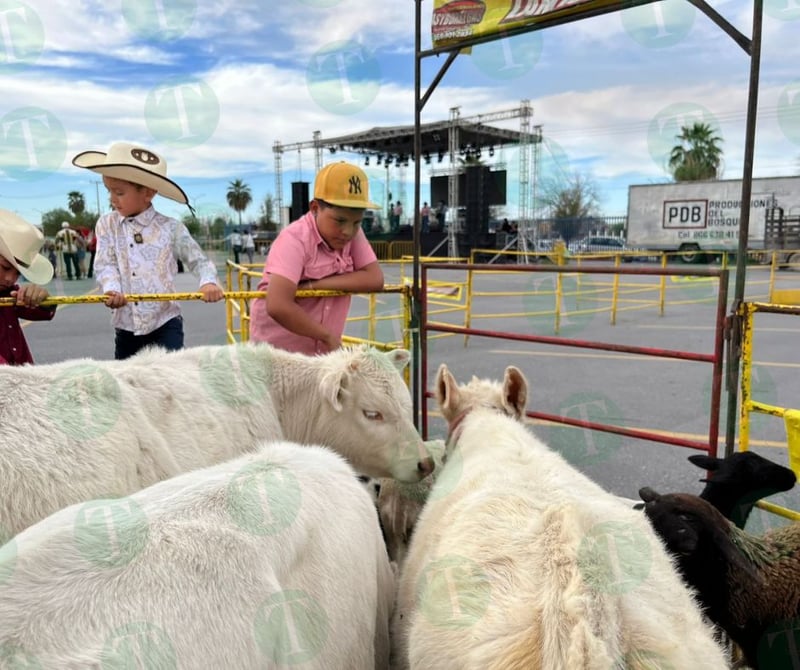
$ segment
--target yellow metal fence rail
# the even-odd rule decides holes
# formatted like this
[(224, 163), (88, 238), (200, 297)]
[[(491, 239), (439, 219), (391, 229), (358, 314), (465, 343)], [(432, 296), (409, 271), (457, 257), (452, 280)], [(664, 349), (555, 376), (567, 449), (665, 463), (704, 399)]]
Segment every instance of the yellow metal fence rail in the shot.
[[(754, 315), (758, 312), (768, 312), (800, 316), (800, 308), (791, 306), (764, 303), (744, 302), (739, 309), (739, 314), (742, 318), (742, 346), (741, 363), (742, 369), (740, 381), (741, 396), (739, 436), (739, 451), (749, 450), (751, 424), (750, 417), (754, 412), (773, 416), (784, 420), (787, 438), (787, 446), (790, 466), (800, 479), (800, 409), (775, 406), (754, 400), (752, 396), (752, 382)], [(791, 520), (800, 520), (800, 512), (761, 499), (756, 505), (760, 508)]]

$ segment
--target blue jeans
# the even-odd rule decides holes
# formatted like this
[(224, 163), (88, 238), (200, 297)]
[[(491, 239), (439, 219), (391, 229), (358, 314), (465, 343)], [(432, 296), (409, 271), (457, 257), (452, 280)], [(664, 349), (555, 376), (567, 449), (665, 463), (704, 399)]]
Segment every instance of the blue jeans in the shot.
[(145, 335), (136, 335), (130, 331), (116, 329), (115, 340), (115, 360), (121, 360), (129, 358), (145, 347), (152, 345), (159, 346), (170, 351), (175, 351), (183, 348), (184, 342), (183, 321), (180, 315), (170, 320), (154, 331)]
[(80, 279), (80, 272), (77, 252), (70, 252), (64, 251), (63, 256), (64, 264), (68, 279), (73, 280), (73, 267), (74, 269), (74, 275), (75, 279)]

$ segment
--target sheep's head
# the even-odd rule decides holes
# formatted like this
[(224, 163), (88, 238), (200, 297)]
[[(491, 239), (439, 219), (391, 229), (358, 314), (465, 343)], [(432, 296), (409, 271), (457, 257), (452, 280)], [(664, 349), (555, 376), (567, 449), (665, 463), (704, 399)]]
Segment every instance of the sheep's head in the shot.
[(675, 555), (682, 570), (692, 586), (697, 587), (699, 582), (710, 578), (726, 580), (728, 568), (732, 567), (744, 573), (751, 579), (759, 579), (752, 562), (747, 560), (738, 545), (746, 538), (746, 534), (736, 528), (712, 505), (698, 496), (685, 493), (660, 494), (648, 487), (642, 487), (638, 493), (644, 502), (642, 506), (652, 527), (662, 540), (669, 552)]
[(707, 484), (699, 496), (715, 505), (724, 515), (732, 520), (739, 528), (743, 528), (755, 503), (762, 498), (791, 489), (796, 484), (796, 475), (791, 469), (763, 457), (751, 451), (735, 452), (723, 459), (703, 454), (689, 456), (688, 460), (697, 466), (711, 472), (711, 477), (699, 480)]
[(642, 506), (648, 518), (650, 523), (665, 543), (670, 551), (678, 555), (690, 555), (696, 551), (701, 542), (702, 526), (699, 521), (704, 505), (711, 508), (698, 497), (685, 494), (668, 494), (662, 495), (649, 487), (644, 487), (639, 490), (639, 495), (644, 502)]

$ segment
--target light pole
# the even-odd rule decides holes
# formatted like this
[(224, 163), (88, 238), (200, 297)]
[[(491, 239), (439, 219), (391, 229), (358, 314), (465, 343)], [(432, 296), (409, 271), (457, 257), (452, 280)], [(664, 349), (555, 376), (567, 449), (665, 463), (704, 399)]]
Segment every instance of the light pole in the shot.
[(102, 213), (102, 211), (100, 207), (99, 186), (102, 182), (99, 180), (91, 180), (91, 183), (94, 183), (96, 190), (96, 199), (97, 211), (99, 217)]

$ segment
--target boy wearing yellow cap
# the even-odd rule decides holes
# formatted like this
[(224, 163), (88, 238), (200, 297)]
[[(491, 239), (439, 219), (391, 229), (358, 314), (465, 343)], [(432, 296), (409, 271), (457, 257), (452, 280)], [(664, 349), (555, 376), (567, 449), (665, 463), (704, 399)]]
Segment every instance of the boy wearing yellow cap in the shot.
[[(0, 298), (15, 298), (15, 305), (8, 307), (0, 307), (0, 364), (19, 365), (34, 362), (18, 320), (42, 321), (52, 320), (56, 307), (41, 307), (40, 303), (50, 295), (42, 285), (49, 282), (53, 275), (53, 267), (49, 260), (39, 253), (44, 241), (41, 231), (12, 212), (0, 209)], [(31, 283), (21, 285), (17, 283), (21, 275)]]
[(296, 299), (295, 294), (298, 289), (341, 290), (364, 292), (382, 290), (384, 277), (376, 256), (360, 225), (366, 208), (379, 209), (378, 205), (369, 201), (367, 176), (359, 167), (345, 162), (337, 162), (326, 166), (317, 174), (309, 212), (283, 229), (271, 246), (258, 290), (268, 291), (267, 298), (254, 301), (251, 309), (250, 340), (257, 342), (267, 342), (282, 349), (312, 355), (323, 354), (339, 348), (350, 304), (350, 295)]

